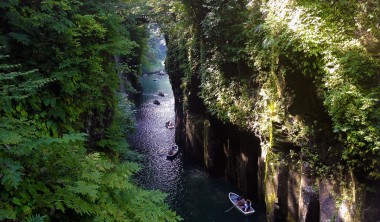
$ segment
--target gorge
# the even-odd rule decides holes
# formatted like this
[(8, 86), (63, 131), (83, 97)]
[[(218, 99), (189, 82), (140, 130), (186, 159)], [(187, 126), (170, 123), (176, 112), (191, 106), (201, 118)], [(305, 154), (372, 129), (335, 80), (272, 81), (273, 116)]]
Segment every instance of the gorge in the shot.
[[(210, 221), (214, 220), (227, 221), (380, 221), (380, 0), (90, 0), (86, 1), (72, 0), (3, 0), (0, 6), (0, 221), (136, 221), (143, 222)], [(234, 191), (251, 199), (258, 210), (253, 216), (245, 217), (233, 211), (227, 198), (227, 191)], [(172, 161), (161, 158), (156, 149), (179, 144), (180, 152)], [(175, 121), (175, 128), (170, 130), (163, 127), (166, 120)], [(144, 84), (162, 92), (144, 91)], [(168, 75), (152, 76), (163, 68)], [(165, 63), (155, 61), (166, 57)], [(163, 36), (164, 40), (151, 37)]]

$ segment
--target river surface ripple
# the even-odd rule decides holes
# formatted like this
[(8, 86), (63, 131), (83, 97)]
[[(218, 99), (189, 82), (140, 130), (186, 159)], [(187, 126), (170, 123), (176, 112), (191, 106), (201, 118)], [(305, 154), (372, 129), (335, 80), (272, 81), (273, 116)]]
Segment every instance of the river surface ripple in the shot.
[[(174, 133), (174, 129), (170, 130), (165, 127), (165, 122), (171, 120), (173, 123), (175, 118), (174, 107), (174, 99), (172, 90), (168, 76), (146, 75), (140, 78), (143, 88), (143, 95), (141, 101), (137, 106), (137, 111), (136, 116), (137, 124), (136, 131), (130, 136), (129, 141), (132, 149), (143, 155), (143, 157), (140, 163), (143, 168), (135, 177), (136, 181), (143, 187), (148, 189), (159, 190), (168, 194), (166, 201), (186, 222), (232, 222), (265, 221), (265, 214), (258, 205), (258, 212), (251, 216), (244, 216), (234, 209), (224, 212), (232, 206), (227, 196), (229, 191), (237, 192), (237, 189), (226, 180), (208, 175), (203, 167), (186, 158), (183, 154), (181, 148), (179, 154), (172, 160), (167, 160), (165, 154), (165, 150), (175, 144)], [(160, 105), (152, 104), (155, 99), (160, 101)], [(160, 91), (164, 93), (164, 98), (157, 95)]]

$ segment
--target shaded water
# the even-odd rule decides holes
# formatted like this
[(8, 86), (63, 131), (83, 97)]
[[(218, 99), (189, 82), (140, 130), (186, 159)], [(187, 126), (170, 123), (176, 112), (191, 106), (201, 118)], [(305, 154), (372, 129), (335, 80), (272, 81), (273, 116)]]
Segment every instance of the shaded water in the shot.
[[(175, 143), (174, 138), (174, 129), (167, 129), (164, 123), (170, 120), (174, 122), (175, 115), (174, 110), (174, 98), (168, 76), (149, 75), (141, 77), (141, 81), (143, 88), (143, 96), (141, 102), (138, 106), (136, 131), (129, 139), (132, 149), (137, 151), (144, 156), (141, 162), (143, 169), (136, 177), (139, 184), (148, 189), (157, 189), (169, 194), (166, 201), (186, 222), (232, 222), (265, 221), (265, 213), (260, 210), (260, 205), (258, 212), (251, 216), (244, 216), (234, 209), (224, 212), (232, 207), (227, 195), (229, 191), (237, 192), (237, 189), (227, 181), (223, 179), (210, 176), (204, 171), (203, 167), (198, 165), (185, 157), (182, 152), (181, 147), (178, 155), (172, 160), (167, 160), (164, 151)], [(152, 104), (155, 99), (159, 100), (161, 104), (159, 105)], [(159, 91), (164, 93), (165, 97), (158, 96)]]

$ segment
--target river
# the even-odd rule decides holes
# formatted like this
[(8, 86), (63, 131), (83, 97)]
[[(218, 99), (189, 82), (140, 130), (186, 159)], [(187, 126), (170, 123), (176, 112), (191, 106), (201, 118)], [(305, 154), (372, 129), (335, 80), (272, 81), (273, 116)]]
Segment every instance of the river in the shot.
[[(248, 216), (244, 216), (235, 209), (231, 209), (231, 204), (227, 196), (230, 191), (238, 193), (236, 188), (226, 180), (221, 178), (211, 176), (199, 165), (184, 156), (180, 147), (180, 153), (172, 160), (167, 160), (163, 150), (175, 144), (174, 133), (174, 129), (167, 129), (164, 123), (170, 120), (174, 122), (175, 115), (174, 110), (174, 98), (170, 82), (167, 75), (162, 76), (156, 75), (145, 75), (140, 79), (143, 87), (143, 94), (140, 102), (137, 106), (137, 111), (136, 116), (137, 124), (136, 131), (130, 136), (129, 141), (132, 149), (144, 155), (140, 162), (143, 168), (136, 176), (137, 182), (145, 188), (159, 190), (168, 194), (166, 201), (186, 222), (234, 222), (265, 221), (265, 213), (258, 204), (257, 206), (258, 210), (254, 215)], [(155, 99), (160, 101), (160, 105), (152, 104)], [(164, 97), (157, 96), (160, 91), (164, 93)]]

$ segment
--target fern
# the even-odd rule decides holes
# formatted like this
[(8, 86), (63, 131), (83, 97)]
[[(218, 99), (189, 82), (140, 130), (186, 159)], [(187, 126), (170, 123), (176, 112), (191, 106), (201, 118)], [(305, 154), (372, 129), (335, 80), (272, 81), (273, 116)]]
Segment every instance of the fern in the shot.
[[(134, 153), (128, 149), (128, 144), (125, 140), (126, 134), (131, 131), (135, 123), (133, 117), (133, 105), (127, 99), (117, 95), (118, 79), (114, 64), (113, 53), (120, 53), (136, 60), (139, 55), (133, 55), (137, 47), (122, 23), (124, 18), (98, 1), (49, 1), (33, 4), (27, 1), (11, 1), (5, 3), (1, 2), (0, 7), (4, 12), (0, 17), (5, 24), (0, 29), (4, 34), (1, 39), (6, 41), (9, 46), (7, 53), (0, 53), (0, 220), (31, 221), (50, 221), (58, 218), (64, 221), (92, 220), (111, 221), (135, 221), (142, 205), (133, 202), (131, 197), (141, 199), (141, 193), (130, 177), (139, 170), (138, 164), (127, 161), (123, 162), (118, 157), (134, 159)], [(157, 210), (151, 211), (153, 221), (171, 221), (174, 217), (161, 197), (149, 206), (159, 205)], [(6, 49), (0, 46), (0, 50)]]
[(66, 195), (64, 198), (63, 202), (67, 207), (68, 208), (72, 209), (77, 213), (80, 215), (86, 214), (89, 215), (92, 213), (94, 213), (94, 203), (89, 203), (85, 200), (75, 195)]
[(13, 132), (11, 131), (7, 131), (0, 128), (0, 144), (3, 145), (8, 145), (7, 148), (10, 145), (14, 145), (20, 143), (22, 140), (22, 136), (18, 133)]
[(123, 176), (122, 176), (118, 174), (114, 173), (108, 173), (104, 178), (104, 182), (107, 182), (103, 185), (112, 189), (116, 189), (125, 190), (131, 187), (130, 181), (129, 183)]
[(0, 156), (0, 160), (1, 184), (6, 188), (4, 189), (9, 190), (12, 188), (17, 188), (22, 179), (22, 170), (23, 168), (20, 163), (8, 158), (5, 158)]
[(9, 36), (19, 42), (25, 45), (29, 45), (31, 41), (30, 40), (29, 36), (23, 33), (10, 32), (9, 34), (8, 32), (8, 36)]
[(99, 185), (93, 184), (89, 182), (80, 181), (76, 181), (74, 186), (69, 186), (67, 189), (77, 194), (82, 194), (89, 197), (92, 202), (93, 202), (97, 199), (98, 193)]
[(87, 167), (91, 167), (93, 170), (97, 170), (101, 172), (105, 172), (111, 170), (109, 169), (113, 169), (116, 165), (113, 163), (107, 158), (105, 158), (105, 156), (97, 152), (96, 153), (92, 153), (86, 156), (86, 159), (85, 159)]
[(0, 209), (0, 221), (2, 221), (6, 219), (15, 219), (17, 214), (16, 213), (12, 208), (11, 206), (8, 206), (2, 209)]
[(47, 217), (46, 215), (42, 216), (38, 214), (34, 215), (33, 215), (26, 220), (26, 222), (44, 222)]
[(86, 180), (86, 181), (99, 182), (104, 175), (103, 173), (98, 171), (99, 170), (94, 169), (91, 169), (87, 170), (83, 170), (82, 177), (82, 178)]

